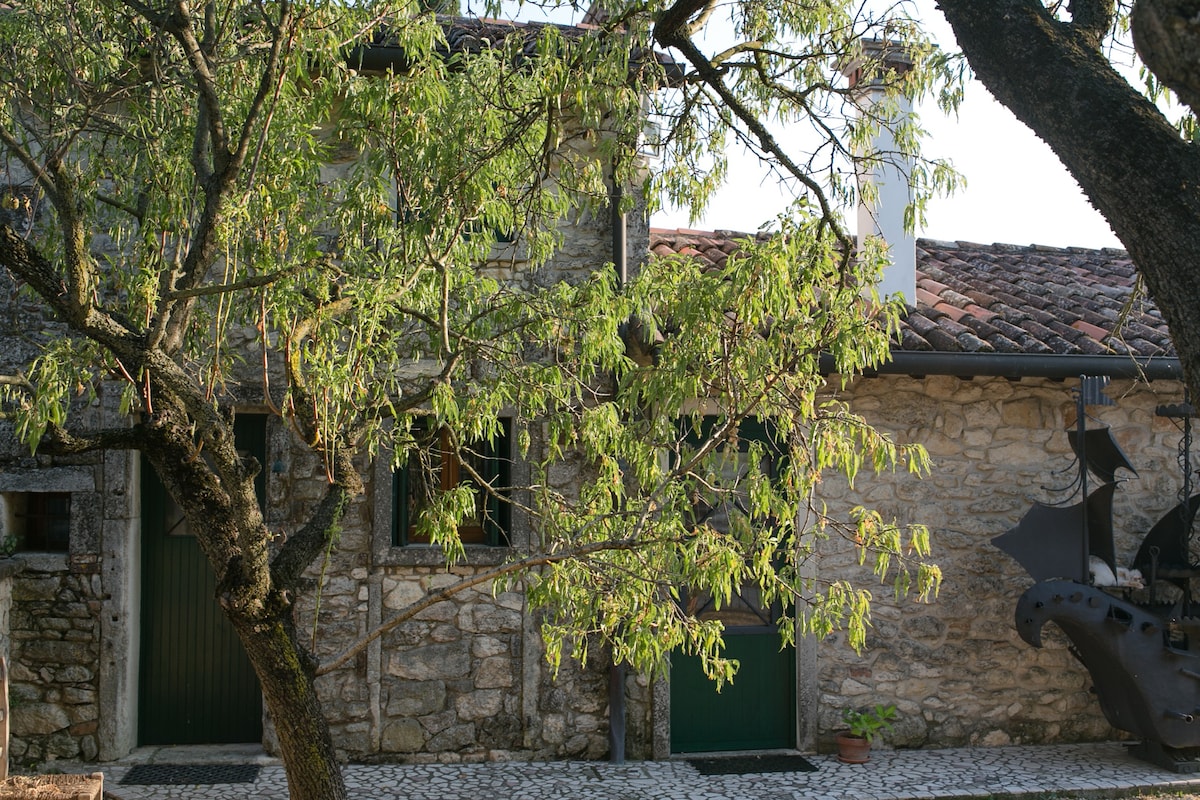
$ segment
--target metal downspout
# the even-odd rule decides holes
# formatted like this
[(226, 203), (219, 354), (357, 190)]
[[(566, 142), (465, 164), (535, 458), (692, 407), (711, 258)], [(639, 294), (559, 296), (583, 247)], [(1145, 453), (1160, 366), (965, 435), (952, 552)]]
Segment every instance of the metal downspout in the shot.
[[(609, 729), (610, 763), (620, 765), (625, 763), (626, 707), (625, 702), (625, 689), (626, 667), (611, 660), (610, 654), (608, 695), (610, 724)], [(612, 257), (618, 289), (626, 285), (628, 278), (627, 221), (625, 213), (621, 210), (622, 188), (616, 177), (615, 164), (610, 204), (610, 217)]]
[(618, 288), (625, 286), (628, 280), (627, 216), (620, 208), (623, 197), (623, 190), (614, 176), (610, 205), (612, 244), (612, 259), (616, 275)]

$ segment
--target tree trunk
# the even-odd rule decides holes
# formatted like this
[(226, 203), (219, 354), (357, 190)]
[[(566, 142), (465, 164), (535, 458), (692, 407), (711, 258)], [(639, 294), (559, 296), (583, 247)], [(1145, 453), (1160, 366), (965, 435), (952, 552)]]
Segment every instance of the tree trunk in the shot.
[(1167, 322), (1192, 396), (1200, 398), (1200, 199), (1200, 150), (1185, 142), (1152, 103), (1120, 76), (1082, 30), (1052, 17), (1039, 0), (937, 0), (973, 70), (990, 92), (1051, 147), (1127, 249)]
[[(258, 678), (268, 712), (277, 732), (292, 800), (344, 800), (347, 796), (327, 721), (314, 685), (316, 662), (298, 640), (292, 605), (287, 599), (295, 582), (280, 584), (272, 579), (266, 544), (269, 538), (254, 498), (253, 474), (242, 469), (227, 470), (223, 479), (213, 472), (215, 462), (240, 462), (231, 428), (208, 438), (207, 458), (202, 458), (192, 439), (193, 424), (180, 404), (171, 404), (168, 390), (160, 386), (157, 424), (149, 428), (143, 448), (168, 491), (184, 511), (217, 579), (218, 601), (234, 628)], [(316, 528), (321, 529), (337, 522), (335, 518)], [(335, 501), (345, 493), (331, 490)], [(297, 567), (292, 577), (298, 578), (302, 567)]]
[(265, 704), (278, 734), (291, 800), (346, 800), (347, 794), (327, 723), (315, 689), (313, 665), (297, 644), (290, 606), (270, 612), (262, 619), (248, 620), (233, 612), (230, 617), (261, 683)]

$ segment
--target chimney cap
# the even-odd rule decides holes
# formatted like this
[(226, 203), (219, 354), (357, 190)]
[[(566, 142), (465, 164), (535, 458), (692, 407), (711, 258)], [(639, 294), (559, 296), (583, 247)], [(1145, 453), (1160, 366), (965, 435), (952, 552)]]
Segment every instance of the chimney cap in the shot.
[(901, 77), (913, 68), (914, 62), (907, 46), (889, 39), (867, 38), (861, 40), (862, 58), (854, 58), (843, 63), (841, 71), (843, 75), (849, 79), (850, 88), (857, 88), (864, 79), (864, 69), (867, 63), (879, 65), (871, 71), (875, 73), (867, 81), (868, 85), (879, 85), (887, 73), (894, 73), (895, 77)]

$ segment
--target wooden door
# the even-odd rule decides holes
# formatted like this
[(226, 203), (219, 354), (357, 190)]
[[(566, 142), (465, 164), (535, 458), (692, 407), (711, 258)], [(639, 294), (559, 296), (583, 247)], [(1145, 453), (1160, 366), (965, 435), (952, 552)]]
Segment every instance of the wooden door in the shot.
[[(233, 629), (215, 599), (215, 580), (212, 570), (176, 504), (169, 497), (153, 469), (143, 461), (142, 500), (142, 603), (138, 735), (140, 745), (260, 742), (262, 738), (262, 700), (258, 681)], [(265, 465), (265, 417), (241, 415), (236, 419), (235, 432), (239, 446), (255, 455)], [(264, 475), (260, 471), (259, 498), (264, 497)]]
[(674, 653), (672, 660), (670, 678), (671, 716), (671, 750), (678, 753), (791, 748), (795, 746), (796, 718), (795, 647), (781, 648), (773, 611), (759, 605), (748, 590), (720, 611), (712, 610), (705, 616), (719, 616), (725, 623), (726, 655), (739, 661), (740, 666), (733, 683), (725, 685), (720, 692), (704, 674), (697, 657)]
[[(779, 607), (762, 603), (754, 587), (745, 585), (724, 607), (718, 608), (710, 596), (682, 596), (687, 612), (703, 619), (720, 620), (724, 627), (725, 655), (739, 661), (739, 669), (732, 684), (726, 684), (719, 693), (703, 672), (697, 657), (673, 653), (670, 677), (671, 717), (671, 750), (676, 753), (788, 748), (796, 746), (796, 698), (795, 647), (782, 648), (778, 627)], [(696, 519), (718, 530), (730, 531), (731, 518), (747, 513), (743, 486), (747, 468), (746, 456), (751, 439), (768, 445), (763, 464), (773, 475), (778, 456), (770, 445), (772, 435), (769, 426), (748, 419), (741, 427), (738, 451), (726, 452), (721, 481), (733, 491), (719, 505), (696, 505)]]

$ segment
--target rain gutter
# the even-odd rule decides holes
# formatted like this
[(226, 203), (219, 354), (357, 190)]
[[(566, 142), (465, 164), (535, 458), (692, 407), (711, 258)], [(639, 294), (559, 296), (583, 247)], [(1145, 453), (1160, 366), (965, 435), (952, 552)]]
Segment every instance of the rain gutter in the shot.
[[(1102, 376), (1119, 379), (1166, 380), (1183, 380), (1182, 368), (1178, 357), (1140, 357), (1113, 355), (1066, 354), (983, 353), (959, 353), (924, 351), (893, 351), (889, 361), (862, 372), (866, 375), (903, 374), (916, 376), (941, 375), (968, 378), (977, 376), (1064, 379), (1075, 378), (1081, 375)], [(833, 356), (822, 354), (819, 367), (824, 375), (836, 373)]]

